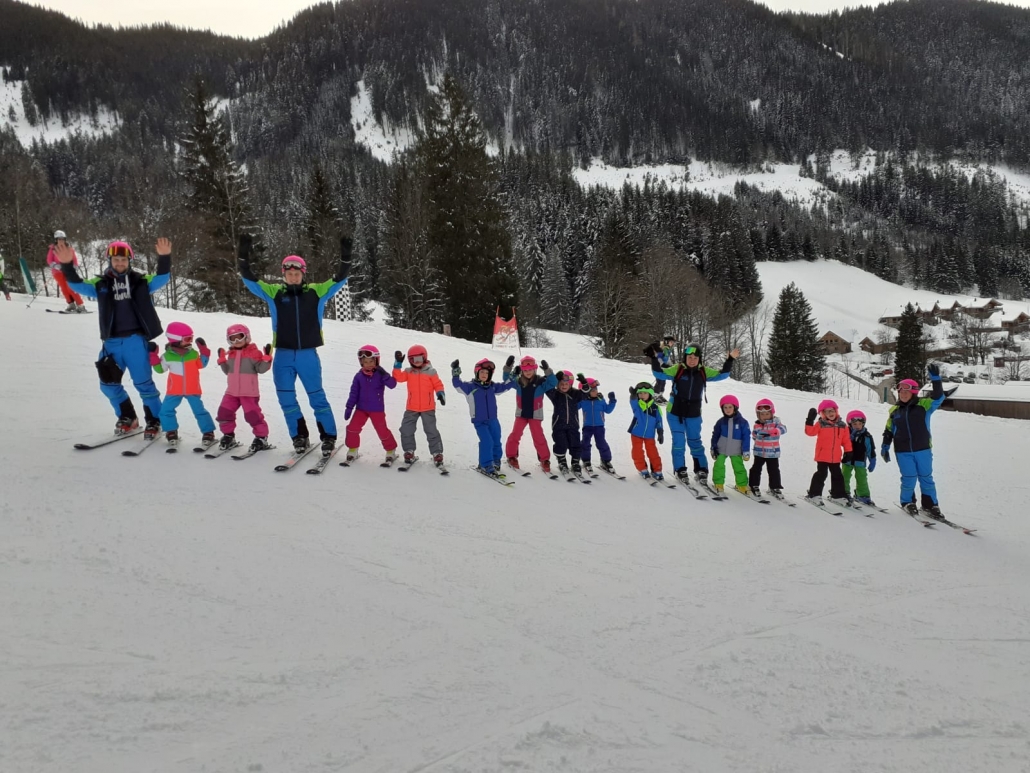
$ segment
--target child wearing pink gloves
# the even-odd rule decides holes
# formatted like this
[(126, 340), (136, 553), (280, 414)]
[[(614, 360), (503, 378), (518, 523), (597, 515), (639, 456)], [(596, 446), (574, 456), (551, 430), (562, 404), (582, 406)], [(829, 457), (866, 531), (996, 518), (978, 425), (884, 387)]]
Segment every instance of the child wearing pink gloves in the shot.
[(271, 344), (266, 345), (262, 351), (252, 342), (249, 329), (244, 324), (235, 324), (228, 327), (226, 335), (230, 350), (219, 348), (217, 363), (228, 377), (228, 386), (217, 411), (218, 426), (223, 434), (218, 447), (224, 450), (240, 445), (235, 439), (236, 411), (242, 406), (244, 418), (252, 428), (255, 436), (250, 448), (252, 452), (266, 450), (270, 447), (267, 440), (269, 429), (259, 404), (259, 374), (267, 372), (272, 365)]

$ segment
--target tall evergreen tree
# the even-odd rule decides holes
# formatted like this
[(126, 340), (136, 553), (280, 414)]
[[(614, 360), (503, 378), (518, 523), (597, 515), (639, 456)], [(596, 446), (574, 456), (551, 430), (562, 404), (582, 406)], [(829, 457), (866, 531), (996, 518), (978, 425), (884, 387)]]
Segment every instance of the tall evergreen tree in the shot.
[(773, 384), (782, 387), (813, 392), (823, 391), (825, 382), (825, 358), (819, 342), (818, 327), (813, 317), (811, 307), (804, 295), (794, 283), (790, 283), (781, 292), (773, 320), (773, 328), (769, 340), (766, 368)]
[(339, 255), (340, 215), (321, 165), (316, 165), (311, 173), (304, 226), (304, 234), (307, 248), (305, 256), (309, 271), (313, 277), (332, 277)]
[(198, 268), (195, 277), (206, 285), (210, 299), (197, 299), (198, 305), (207, 305), (234, 313), (253, 311), (257, 305), (252, 295), (245, 291), (237, 273), (235, 253), (240, 234), (254, 234), (255, 228), (249, 201), (249, 191), (243, 171), (233, 158), (233, 145), (229, 129), (223, 117), (216, 114), (216, 105), (202, 79), (197, 78), (193, 91), (189, 94), (190, 120), (186, 133), (180, 140), (182, 147), (180, 174), (189, 187), (186, 206), (198, 219), (207, 243), (203, 245), (206, 259)]
[(497, 170), (485, 151), (485, 137), (479, 120), (466, 95), (452, 76), (447, 73), (438, 94), (433, 95), (426, 108), (425, 131), (417, 146), (430, 207), (429, 243), (441, 278), (445, 306), (444, 321), (450, 324), (453, 336), (488, 342), (492, 334), (495, 311), (500, 306), (503, 315), (510, 315), (512, 307), (517, 305), (517, 282), (512, 272), (511, 243), (506, 213), (501, 203)]
[(898, 334), (895, 361), (895, 377), (897, 381), (905, 379), (913, 379), (922, 384), (927, 359), (921, 321), (913, 305), (909, 302), (902, 313)]

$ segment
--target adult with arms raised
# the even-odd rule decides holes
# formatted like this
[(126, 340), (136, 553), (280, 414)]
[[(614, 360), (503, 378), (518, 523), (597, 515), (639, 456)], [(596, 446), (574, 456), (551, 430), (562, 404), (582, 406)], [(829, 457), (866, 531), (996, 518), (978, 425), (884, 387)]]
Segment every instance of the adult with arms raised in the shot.
[(269, 306), (273, 330), (273, 345), (277, 351), (272, 366), (273, 379), (296, 454), (303, 454), (309, 450), (309, 432), (296, 395), (296, 381), (298, 377), (307, 394), (320, 436), (322, 456), (328, 457), (334, 452), (337, 436), (337, 428), (334, 416), (323, 387), (322, 368), (317, 348), (323, 345), (322, 321), (326, 304), (348, 282), (352, 247), (350, 238), (341, 238), (341, 255), (338, 270), (333, 278), (317, 284), (305, 282), (306, 262), (300, 256), (290, 255), (283, 259), (281, 266), (283, 282), (271, 284), (257, 279), (248, 263), (253, 247), (252, 236), (245, 234), (240, 237), (238, 252), (240, 272), (246, 287)]
[(100, 379), (101, 391), (109, 400), (118, 418), (115, 428), (115, 435), (130, 433), (138, 427), (138, 418), (133, 404), (121, 382), (124, 373), (127, 369), (143, 403), (145, 416), (145, 438), (155, 438), (160, 430), (161, 396), (152, 378), (149, 349), (157, 346), (151, 341), (163, 333), (163, 328), (150, 295), (165, 286), (169, 280), (172, 246), (171, 240), (162, 237), (157, 240), (155, 248), (158, 256), (156, 272), (145, 274), (132, 268), (134, 253), (130, 245), (123, 241), (112, 241), (107, 248), (109, 265), (102, 275), (84, 281), (76, 271), (74, 250), (64, 241), (55, 246), (55, 254), (70, 288), (77, 293), (97, 300), (100, 333), (103, 345), (96, 365)]

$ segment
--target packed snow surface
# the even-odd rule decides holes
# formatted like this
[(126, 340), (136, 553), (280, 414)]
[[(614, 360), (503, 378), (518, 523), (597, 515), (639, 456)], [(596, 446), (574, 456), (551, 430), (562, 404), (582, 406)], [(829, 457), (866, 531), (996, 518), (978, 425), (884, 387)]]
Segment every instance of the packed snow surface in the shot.
[[(263, 403), (278, 449), (245, 461), (205, 460), (189, 450), (200, 436), (185, 404), (179, 412), (186, 449), (168, 456), (158, 444), (135, 460), (119, 455), (127, 441), (84, 453), (72, 443), (111, 430), (115, 416), (96, 385), (97, 317), (46, 314), (57, 302), (18, 296), (0, 305), (0, 467), (4, 471), (0, 521), (0, 770), (21, 773), (185, 773), (235, 771), (426, 773), (529, 771), (680, 773), (684, 771), (962, 773), (1030, 770), (1030, 525), (1026, 522), (1026, 423), (947, 413), (933, 418), (937, 478), (943, 510), (980, 532), (972, 537), (942, 526), (926, 530), (899, 512), (834, 518), (806, 504), (696, 501), (685, 492), (603, 477), (586, 486), (532, 475), (508, 490), (470, 471), (477, 449), (466, 404), (449, 384), (448, 363), (458, 357), (467, 375), (489, 346), (367, 323), (326, 323), (323, 360), (327, 390), (340, 422), (359, 347), (372, 342), (387, 354), (422, 342), (447, 382), (447, 405), (437, 410), (452, 475), (444, 478), (425, 462), (404, 473), (377, 467), (383, 449), (366, 428), (361, 459), (352, 470), (332, 465), (322, 477), (271, 471), (288, 442), (270, 376), (262, 377)], [(722, 394), (736, 393), (749, 420), (758, 397), (771, 397), (787, 427), (782, 465), (788, 492), (802, 493), (812, 472), (813, 442), (803, 434), (803, 417), (819, 396), (732, 382), (711, 383), (705, 417), (707, 439)], [(618, 469), (630, 474), (627, 387), (649, 375), (643, 366), (598, 360), (576, 336), (554, 335), (556, 348), (531, 351), (554, 367), (583, 371), (619, 397), (607, 426)], [(183, 319), (217, 348), (232, 317), (161, 311), (164, 323)], [(874, 497), (885, 506), (898, 497), (898, 466), (881, 462), (870, 478)], [(213, 364), (204, 374), (205, 402), (214, 411), (225, 379)], [(396, 431), (404, 404), (403, 386), (387, 395), (389, 423)], [(866, 412), (875, 435), (885, 419), (884, 405), (850, 402)], [(270, 340), (269, 319), (250, 319), (256, 342)], [(512, 423), (514, 397), (499, 398), (505, 433)], [(521, 462), (532, 470), (533, 452), (526, 437)], [(669, 473), (669, 434), (660, 450)]]

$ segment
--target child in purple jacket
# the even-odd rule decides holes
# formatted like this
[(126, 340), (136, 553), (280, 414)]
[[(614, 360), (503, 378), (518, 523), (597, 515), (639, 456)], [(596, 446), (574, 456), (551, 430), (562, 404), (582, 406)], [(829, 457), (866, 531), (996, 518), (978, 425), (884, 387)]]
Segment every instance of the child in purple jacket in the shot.
[(394, 377), (380, 366), (380, 351), (375, 347), (370, 345), (359, 348), (358, 355), (361, 370), (354, 376), (345, 412), (345, 420), (349, 420), (346, 430), (345, 441), (348, 449), (345, 464), (357, 459), (360, 443), (360, 432), (366, 422), (370, 419), (386, 451), (386, 465), (392, 464), (396, 457), (397, 442), (386, 423), (384, 399), (385, 388), (394, 389), (397, 383)]

